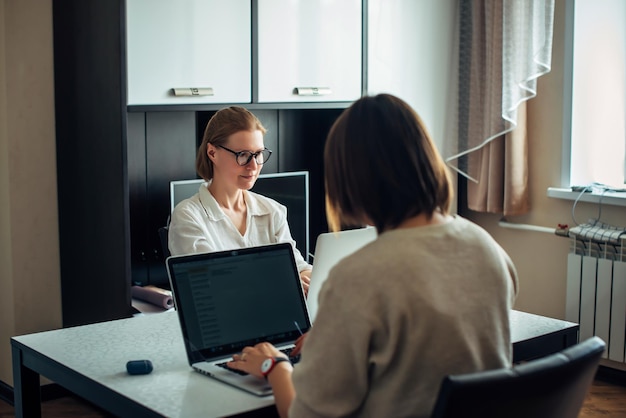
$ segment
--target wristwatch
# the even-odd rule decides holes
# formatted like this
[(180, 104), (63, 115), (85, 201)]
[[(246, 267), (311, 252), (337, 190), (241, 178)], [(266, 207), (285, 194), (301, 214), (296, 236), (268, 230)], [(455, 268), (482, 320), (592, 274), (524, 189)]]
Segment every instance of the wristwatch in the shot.
[(283, 357), (271, 357), (264, 360), (264, 361), (261, 365), (261, 372), (263, 376), (267, 379), (267, 377), (271, 371), (272, 371), (276, 364), (286, 361), (289, 362), (291, 361), (287, 358)]

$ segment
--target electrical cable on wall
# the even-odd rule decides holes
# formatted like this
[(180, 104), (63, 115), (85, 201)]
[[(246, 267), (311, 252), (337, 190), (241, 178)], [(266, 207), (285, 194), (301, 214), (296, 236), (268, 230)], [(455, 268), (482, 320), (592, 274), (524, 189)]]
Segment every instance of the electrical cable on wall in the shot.
[[(587, 228), (592, 228), (597, 227), (605, 229), (608, 225), (601, 222), (602, 210), (602, 200), (607, 192), (624, 192), (626, 189), (619, 189), (610, 187), (600, 183), (594, 183), (584, 186), (573, 186), (571, 190), (580, 192), (574, 201), (571, 211), (572, 220), (578, 232)], [(575, 210), (577, 205), (581, 198), (586, 193), (592, 193), (599, 196), (598, 203), (598, 213), (596, 218), (589, 219), (587, 223), (581, 224), (576, 220)], [(559, 236), (570, 237), (570, 227), (566, 224), (558, 224), (556, 228), (552, 228), (534, 225), (513, 223), (502, 217), (499, 222), (499, 226), (505, 228), (541, 232), (553, 233)]]
[(580, 192), (573, 204), (571, 213), (572, 215), (572, 220), (577, 227), (579, 224), (575, 216), (575, 209), (580, 199), (584, 194), (589, 192), (600, 195), (598, 202), (598, 214), (594, 221), (600, 221), (602, 213), (602, 200), (605, 195), (607, 191), (620, 191), (622, 190), (615, 189), (599, 183), (593, 183), (586, 186), (576, 186), (572, 187), (573, 191), (580, 189)]

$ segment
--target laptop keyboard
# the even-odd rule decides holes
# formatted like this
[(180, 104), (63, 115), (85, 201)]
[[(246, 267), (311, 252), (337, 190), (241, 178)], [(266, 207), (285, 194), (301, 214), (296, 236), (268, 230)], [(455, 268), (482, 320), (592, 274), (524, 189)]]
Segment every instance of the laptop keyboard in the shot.
[[(248, 374), (248, 373), (235, 369), (228, 367), (227, 362), (224, 362), (220, 363), (216, 363), (216, 365), (227, 370), (237, 374), (240, 375), (244, 376)], [(291, 357), (290, 354), (293, 349), (294, 348), (287, 348), (285, 349), (279, 350), (288, 356), (292, 364), (296, 364), (300, 359), (300, 355), (299, 355), (295, 357)]]
[(216, 365), (234, 373), (244, 376), (248, 374), (248, 373), (235, 369), (228, 367), (227, 362), (222, 362), (224, 363), (216, 363)]

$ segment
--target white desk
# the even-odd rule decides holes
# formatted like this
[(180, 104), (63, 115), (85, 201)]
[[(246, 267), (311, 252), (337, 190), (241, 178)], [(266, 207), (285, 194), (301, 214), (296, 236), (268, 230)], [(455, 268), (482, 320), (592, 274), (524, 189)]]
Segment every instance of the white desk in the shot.
[[(242, 414), (270, 416), (275, 414), (273, 397), (257, 397), (213, 380), (194, 371), (188, 365), (176, 311), (19, 336), (12, 338), (15, 408), (16, 418), (41, 416), (39, 375), (44, 376), (115, 415), (122, 417), (196, 417), (225, 416)], [(578, 325), (572, 323), (515, 311), (511, 318), (512, 332), (516, 361), (523, 360), (557, 351), (577, 341)], [(154, 366), (154, 371), (147, 375), (132, 376), (127, 374), (125, 367), (127, 360), (150, 359)]]
[[(175, 311), (162, 313), (26, 335), (12, 338), (15, 404), (16, 417), (40, 416), (39, 374), (46, 377), (117, 416), (140, 417), (162, 416), (173, 417), (202, 417), (234, 415), (269, 407), (273, 409), (274, 397), (257, 397), (226, 385), (193, 371), (188, 365), (177, 315)], [(126, 373), (126, 361), (140, 359), (150, 359), (155, 369), (151, 374), (131, 376)]]

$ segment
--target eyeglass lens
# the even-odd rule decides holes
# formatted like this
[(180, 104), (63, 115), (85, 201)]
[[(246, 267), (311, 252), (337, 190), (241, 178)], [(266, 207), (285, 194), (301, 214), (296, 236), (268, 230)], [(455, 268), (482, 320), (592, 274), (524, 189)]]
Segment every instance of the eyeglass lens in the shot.
[(248, 151), (239, 152), (237, 155), (237, 163), (242, 166), (247, 165), (251, 160), (254, 156), (256, 164), (260, 165), (264, 164), (269, 158), (271, 154), (271, 151), (267, 149), (256, 153), (252, 153)]

